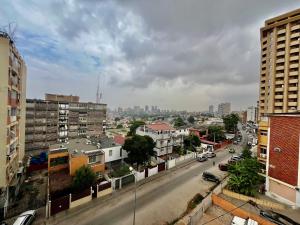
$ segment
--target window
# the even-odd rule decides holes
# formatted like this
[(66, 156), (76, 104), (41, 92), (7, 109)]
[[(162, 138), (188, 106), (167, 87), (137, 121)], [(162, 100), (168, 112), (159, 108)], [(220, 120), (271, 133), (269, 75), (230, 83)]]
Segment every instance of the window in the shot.
[(112, 156), (112, 150), (109, 150), (109, 156)]
[(260, 149), (260, 153), (263, 154), (267, 154), (267, 149), (265, 147), (261, 147)]
[(260, 135), (267, 136), (267, 131), (265, 131), (261, 130), (260, 133)]
[(97, 158), (94, 154), (94, 156), (89, 156), (89, 163), (96, 163), (97, 162)]

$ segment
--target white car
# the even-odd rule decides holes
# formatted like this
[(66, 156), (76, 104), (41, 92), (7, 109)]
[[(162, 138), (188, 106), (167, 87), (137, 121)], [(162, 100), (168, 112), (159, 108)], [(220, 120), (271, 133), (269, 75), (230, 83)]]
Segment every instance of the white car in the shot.
[(18, 216), (18, 217), (14, 223), (12, 224), (15, 225), (27, 225), (32, 224), (33, 220), (34, 220), (36, 215), (36, 211), (34, 210), (31, 210), (24, 212)]
[(233, 221), (232, 219), (231, 225), (258, 225), (258, 222), (253, 220), (249, 218), (250, 219), (244, 219), (237, 216), (234, 216)]

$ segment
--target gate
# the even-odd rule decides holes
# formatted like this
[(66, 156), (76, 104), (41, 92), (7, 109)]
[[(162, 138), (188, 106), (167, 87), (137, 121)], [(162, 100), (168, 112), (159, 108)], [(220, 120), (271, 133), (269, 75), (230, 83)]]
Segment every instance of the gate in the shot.
[(161, 162), (163, 163), (159, 163), (158, 166), (158, 172), (164, 171), (165, 169), (165, 162)]
[(51, 216), (62, 211), (69, 209), (70, 203), (69, 195), (67, 195), (56, 199), (52, 199), (51, 202), (50, 214)]
[(97, 198), (97, 192), (98, 192), (97, 188), (97, 184), (93, 184), (95, 185), (92, 185), (92, 198)]

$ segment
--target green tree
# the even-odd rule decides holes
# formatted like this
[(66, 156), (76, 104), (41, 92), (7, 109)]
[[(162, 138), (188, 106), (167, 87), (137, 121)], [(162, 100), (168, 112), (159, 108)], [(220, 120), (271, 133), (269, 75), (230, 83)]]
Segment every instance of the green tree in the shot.
[(178, 117), (173, 121), (174, 125), (174, 127), (178, 127), (186, 125), (186, 124), (180, 116)]
[(136, 162), (138, 168), (139, 165), (143, 165), (150, 160), (151, 156), (155, 156), (156, 152), (154, 151), (155, 143), (151, 137), (147, 136), (134, 135), (130, 138), (126, 139), (124, 145), (123, 144), (123, 149), (127, 151), (128, 155), (128, 159), (132, 164)]
[(245, 146), (242, 151), (242, 157), (246, 159), (247, 158), (251, 158), (252, 156), (252, 152), (251, 152), (249, 147), (247, 146)]
[(222, 141), (226, 139), (223, 128), (220, 126), (212, 125), (208, 127), (208, 135), (207, 139), (210, 141), (213, 141), (217, 142)]
[(115, 123), (116, 122), (120, 121), (120, 118), (119, 117), (115, 117), (114, 121), (115, 119)]
[(92, 186), (96, 181), (96, 175), (92, 169), (88, 166), (82, 166), (75, 172), (75, 176), (73, 179), (72, 183), (72, 187), (73, 191), (78, 191), (83, 190)]
[(247, 158), (235, 164), (230, 166), (229, 169), (229, 178), (228, 185), (229, 189), (233, 191), (238, 193), (243, 194), (250, 196), (255, 196), (257, 192), (258, 186), (261, 180), (261, 176), (257, 173), (260, 171), (260, 165), (257, 159), (251, 158)]
[(200, 146), (201, 143), (199, 138), (197, 137), (199, 136), (194, 135), (190, 135), (184, 138), (184, 143), (183, 141), (185, 149), (187, 149), (191, 151), (195, 151), (196, 149), (196, 147)]
[(192, 116), (189, 116), (188, 119), (187, 119), (189, 123), (194, 124), (195, 120), (196, 119)]
[(129, 132), (128, 131), (127, 136), (131, 136), (135, 135), (136, 131), (136, 129), (140, 126), (145, 125), (145, 122), (143, 121), (135, 121), (131, 124)]
[(119, 129), (123, 128), (123, 125), (119, 124), (118, 124), (116, 128)]
[(225, 130), (228, 132), (233, 132), (237, 131), (237, 125), (239, 121), (240, 120), (238, 115), (233, 113), (228, 115), (227, 115), (223, 117), (224, 127), (225, 125)]

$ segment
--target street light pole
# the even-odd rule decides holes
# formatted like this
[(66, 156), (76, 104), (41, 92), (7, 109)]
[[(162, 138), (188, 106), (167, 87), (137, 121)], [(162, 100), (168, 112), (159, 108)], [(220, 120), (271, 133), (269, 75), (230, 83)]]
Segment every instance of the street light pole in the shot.
[(137, 184), (136, 180), (137, 182), (136, 177), (136, 175), (133, 171), (133, 167), (131, 167), (128, 169), (132, 172), (133, 172), (135, 184), (135, 188), (134, 201), (134, 208), (133, 221), (133, 225), (135, 225), (135, 221), (136, 207), (136, 198), (137, 186), (136, 182)]

